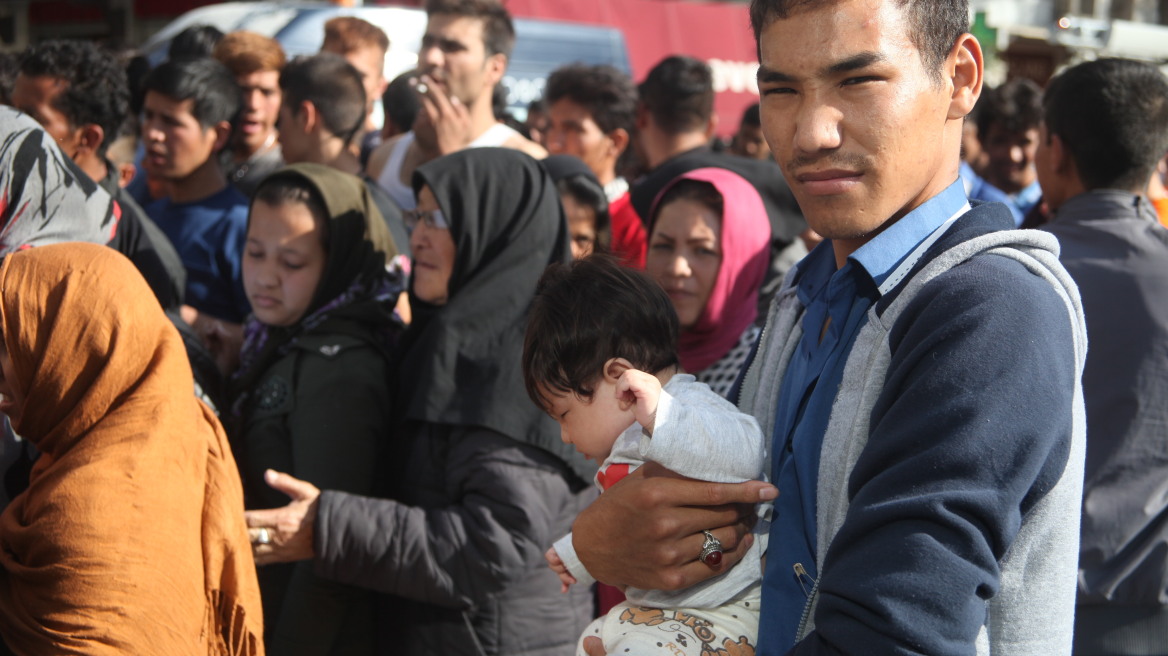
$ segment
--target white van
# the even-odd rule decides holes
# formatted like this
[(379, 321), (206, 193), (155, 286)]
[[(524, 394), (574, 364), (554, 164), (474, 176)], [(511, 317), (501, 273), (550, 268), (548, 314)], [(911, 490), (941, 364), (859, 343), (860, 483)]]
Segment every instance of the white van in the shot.
[[(224, 31), (250, 30), (279, 40), (288, 57), (316, 54), (322, 44), (324, 23), (333, 17), (346, 15), (357, 16), (381, 28), (389, 36), (390, 48), (386, 56), (384, 70), (387, 80), (415, 67), (427, 16), (421, 9), (383, 6), (342, 7), (320, 2), (293, 3), (261, 1), (257, 2), (229, 2), (194, 9), (177, 18), (149, 39), (142, 48), (153, 66), (165, 59), (171, 38), (192, 25), (207, 24)], [(517, 40), (503, 84), (508, 91), (508, 107), (519, 120), (525, 119), (527, 103), (542, 97), (547, 74), (563, 65), (574, 62), (611, 65), (627, 73), (632, 72), (623, 34), (616, 28), (565, 22), (516, 18), (514, 22)], [(378, 100), (374, 117), (376, 124), (381, 122), (381, 108)]]

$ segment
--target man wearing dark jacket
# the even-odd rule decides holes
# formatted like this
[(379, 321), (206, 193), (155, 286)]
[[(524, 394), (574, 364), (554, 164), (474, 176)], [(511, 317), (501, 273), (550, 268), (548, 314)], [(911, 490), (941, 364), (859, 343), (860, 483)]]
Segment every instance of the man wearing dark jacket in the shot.
[(1048, 87), (1044, 101), (1044, 120), (1036, 160), (1038, 176), (1054, 219), (1042, 228), (1057, 236), (1061, 247), (1060, 260), (1080, 287), (1090, 346), (1083, 378), (1089, 436), (1085, 476), (1074, 651), (1077, 656), (1168, 654), (1168, 500), (1163, 493), (1168, 469), (1168, 237), (1143, 189), (1160, 157), (1168, 148), (1168, 82), (1153, 64), (1107, 58), (1079, 65), (1060, 74)]
[(179, 255), (167, 237), (121, 187), (117, 170), (106, 157), (107, 148), (117, 137), (129, 111), (129, 91), (125, 73), (112, 54), (84, 41), (61, 40), (45, 42), (31, 47), (23, 54), (13, 93), (13, 105), (37, 120), (81, 170), (98, 183), (113, 197), (121, 212), (118, 229), (109, 245), (128, 257), (140, 271), (165, 309), (176, 310), (182, 302), (185, 274)]

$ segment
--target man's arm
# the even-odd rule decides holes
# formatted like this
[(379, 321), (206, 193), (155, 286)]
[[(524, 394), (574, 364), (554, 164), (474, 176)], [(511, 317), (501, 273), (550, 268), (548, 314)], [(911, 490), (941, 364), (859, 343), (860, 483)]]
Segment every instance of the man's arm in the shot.
[[(740, 560), (754, 541), (750, 531), (754, 518), (754, 504), (775, 499), (778, 490), (760, 480), (736, 484), (712, 483), (683, 479), (654, 463), (646, 463), (606, 491), (578, 516), (573, 526), (573, 543), (580, 560), (596, 579), (612, 585), (626, 585), (644, 589), (675, 590), (688, 587), (727, 570)], [(697, 560), (704, 540), (701, 530), (710, 530), (724, 545), (724, 558), (716, 570)]]

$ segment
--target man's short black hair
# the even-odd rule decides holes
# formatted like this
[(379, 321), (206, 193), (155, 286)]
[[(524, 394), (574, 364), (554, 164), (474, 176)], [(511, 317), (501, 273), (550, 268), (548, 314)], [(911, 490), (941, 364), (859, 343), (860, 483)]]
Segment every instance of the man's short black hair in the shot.
[(0, 104), (10, 105), (15, 79), (19, 71), (19, 57), (16, 53), (4, 52), (0, 52)]
[(284, 103), (299, 113), (301, 103), (308, 101), (314, 105), (326, 129), (335, 136), (349, 143), (362, 127), (366, 117), (366, 96), (361, 73), (342, 56), (331, 53), (320, 53), (315, 55), (297, 58), (285, 65), (280, 74), (279, 81)]
[(1122, 59), (1101, 59), (1073, 66), (1049, 82), (1044, 99), (1044, 118), (1048, 135), (1057, 135), (1069, 151), (1074, 161), (1080, 178), (1088, 190), (1110, 188), (1130, 190), (1143, 189), (1168, 147), (1168, 79), (1152, 64)]
[(984, 94), (985, 100), (979, 110), (977, 119), (978, 137), (983, 143), (987, 142), (989, 132), (992, 126), (996, 124), (1003, 130), (1010, 133), (1024, 133), (1031, 129), (1037, 129), (1042, 121), (1042, 89), (1034, 82), (1025, 78), (1016, 78), (1001, 85), (989, 93)]
[(740, 123), (740, 129), (742, 126), (757, 127), (761, 127), (760, 103), (754, 103), (744, 111)]
[(192, 114), (205, 131), (223, 121), (233, 124), (242, 106), (241, 94), (234, 77), (224, 65), (210, 58), (168, 61), (155, 68), (145, 79), (143, 86), (146, 93), (153, 91), (179, 102), (193, 100)]
[(167, 58), (171, 60), (186, 60), (210, 57), (216, 45), (225, 35), (223, 31), (211, 25), (205, 24), (196, 24), (188, 27), (183, 30), (172, 39), (168, 48)]
[(618, 129), (623, 129), (631, 134), (635, 121), (638, 93), (630, 77), (614, 67), (606, 65), (571, 64), (553, 71), (547, 80), (544, 93), (544, 103), (549, 106), (565, 98), (588, 111), (594, 121), (603, 133), (609, 134)]
[(687, 56), (675, 55), (666, 58), (652, 68), (645, 79), (638, 87), (638, 95), (641, 105), (647, 109), (658, 126), (667, 133), (674, 135), (697, 130), (704, 130), (712, 116), (714, 103), (713, 75), (709, 66), (700, 60)]
[[(899, 6), (906, 11), (911, 22), (908, 32), (921, 55), (924, 66), (934, 80), (940, 82), (943, 65), (958, 38), (969, 31), (969, 13), (968, 0), (896, 0)], [(752, 0), (750, 8), (751, 22), (757, 45), (765, 28), (773, 19), (784, 19), (797, 11), (813, 9), (839, 0)]]
[(386, 116), (400, 131), (407, 131), (411, 129), (422, 106), (419, 96), (409, 81), (417, 75), (417, 70), (411, 70), (399, 75), (388, 84), (382, 98), (383, 109)]
[(428, 16), (443, 14), (480, 19), (483, 23), (483, 37), (486, 56), (502, 54), (510, 60), (516, 37), (511, 15), (503, 4), (497, 0), (426, 0), (424, 7)]
[(107, 148), (118, 136), (129, 113), (130, 92), (125, 71), (113, 53), (106, 51), (87, 41), (73, 40), (50, 40), (29, 47), (21, 57), (19, 73), (27, 77), (48, 77), (63, 80), (66, 86), (52, 101), (54, 108), (61, 112), (74, 128), (90, 124), (99, 126), (104, 132), (103, 140), (97, 150), (98, 155), (104, 156)]
[(655, 373), (677, 365), (678, 318), (668, 297), (659, 285), (640, 272), (622, 266), (609, 256), (594, 255), (568, 264), (552, 264), (541, 277), (529, 315), (523, 355), (524, 376), (529, 395), (536, 404), (545, 409), (550, 405), (542, 393), (572, 393), (583, 399), (591, 398), (597, 381), (602, 377), (604, 364), (611, 358), (623, 357), (639, 370)]

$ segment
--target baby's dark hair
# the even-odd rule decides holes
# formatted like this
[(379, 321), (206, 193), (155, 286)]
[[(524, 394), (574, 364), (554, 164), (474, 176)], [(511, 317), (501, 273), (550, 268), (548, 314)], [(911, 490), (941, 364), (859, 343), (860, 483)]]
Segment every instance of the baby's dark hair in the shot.
[(640, 272), (621, 266), (609, 255), (593, 255), (574, 262), (550, 266), (540, 278), (530, 312), (523, 353), (523, 365), (526, 388), (532, 400), (545, 411), (550, 405), (543, 393), (573, 393), (583, 399), (591, 399), (596, 381), (603, 375), (603, 366), (610, 358), (623, 357), (639, 370), (656, 373), (679, 364), (677, 349), (679, 326), (675, 311), (668, 297), (659, 285)]

